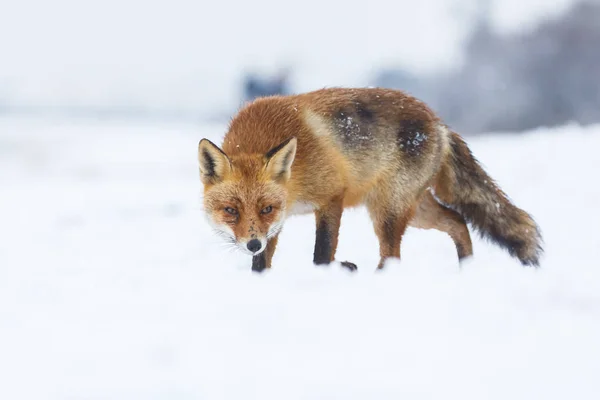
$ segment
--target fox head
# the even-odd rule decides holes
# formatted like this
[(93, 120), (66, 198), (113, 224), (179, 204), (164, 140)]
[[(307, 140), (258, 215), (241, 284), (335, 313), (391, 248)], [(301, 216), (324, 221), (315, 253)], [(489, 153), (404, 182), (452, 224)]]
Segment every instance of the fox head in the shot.
[(286, 185), (291, 175), (291, 167), (295, 157), (297, 140), (293, 137), (273, 148), (265, 154), (239, 154), (231, 157), (208, 139), (201, 139), (198, 151), (200, 177), (204, 187), (204, 209), (209, 222), (215, 230), (246, 253), (256, 256), (266, 249), (267, 240), (280, 232), (286, 212), (287, 191)]

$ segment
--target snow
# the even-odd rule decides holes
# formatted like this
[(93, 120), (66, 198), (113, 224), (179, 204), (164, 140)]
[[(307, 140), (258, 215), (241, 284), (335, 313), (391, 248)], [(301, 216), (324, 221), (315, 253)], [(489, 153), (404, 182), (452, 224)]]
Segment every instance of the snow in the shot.
[(475, 258), (459, 269), (452, 241), (440, 232), (409, 229), (402, 246), (403, 260), (376, 274), (378, 244), (364, 208), (344, 213), (338, 259), (356, 262), (360, 270), (354, 275), (337, 265), (320, 269), (311, 264), (315, 219), (309, 215), (291, 217), (284, 226), (272, 270), (260, 275), (251, 273), (249, 256), (227, 250), (206, 223), (201, 207), (196, 154), (197, 142), (204, 136), (219, 143), (224, 125), (158, 125), (76, 120), (26, 120), (4, 117), (0, 123), (0, 399), (433, 399), (597, 399), (600, 395), (600, 280), (599, 255), (600, 193), (596, 187), (596, 150), (600, 144), (600, 126), (541, 129), (523, 134), (466, 138), (475, 154), (515, 202), (535, 216), (544, 233), (546, 253), (540, 269), (525, 268), (500, 250), (474, 236)]

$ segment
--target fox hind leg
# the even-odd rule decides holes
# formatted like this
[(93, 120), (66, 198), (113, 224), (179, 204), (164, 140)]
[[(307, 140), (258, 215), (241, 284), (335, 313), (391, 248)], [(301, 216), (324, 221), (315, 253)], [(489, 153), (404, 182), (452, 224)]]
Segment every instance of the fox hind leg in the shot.
[(373, 221), (375, 232), (379, 240), (380, 250), (380, 261), (378, 265), (378, 269), (382, 269), (387, 259), (392, 258), (400, 259), (401, 240), (412, 217), (414, 212), (414, 207), (401, 204), (394, 204), (393, 200), (380, 195), (367, 201), (367, 208)]
[(427, 191), (418, 206), (414, 216), (410, 223), (411, 226), (422, 229), (435, 229), (446, 233), (451, 237), (455, 244), (460, 263), (473, 255), (472, 243), (469, 231), (464, 218), (457, 212), (441, 204), (435, 199), (431, 193)]

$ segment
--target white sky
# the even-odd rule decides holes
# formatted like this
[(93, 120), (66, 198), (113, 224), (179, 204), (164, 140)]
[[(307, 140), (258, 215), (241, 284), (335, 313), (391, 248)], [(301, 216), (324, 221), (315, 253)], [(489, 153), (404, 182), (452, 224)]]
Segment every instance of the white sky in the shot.
[[(0, 0), (0, 98), (21, 103), (57, 104), (135, 104), (199, 107), (229, 102), (236, 97), (236, 81), (245, 68), (271, 68), (287, 61), (296, 66), (295, 79), (303, 89), (324, 86), (366, 84), (367, 73), (381, 64), (400, 64), (410, 69), (423, 71), (449, 66), (459, 61), (459, 43), (467, 31), (469, 18), (478, 0), (431, 0), (427, 1), (387, 0), (334, 1), (306, 0), (291, 2), (272, 0), (217, 0), (213, 1), (173, 0), (166, 1), (120, 0), (87, 1), (81, 0)], [(516, 29), (529, 26), (545, 15), (561, 12), (572, 0), (493, 0), (494, 19), (500, 29)]]

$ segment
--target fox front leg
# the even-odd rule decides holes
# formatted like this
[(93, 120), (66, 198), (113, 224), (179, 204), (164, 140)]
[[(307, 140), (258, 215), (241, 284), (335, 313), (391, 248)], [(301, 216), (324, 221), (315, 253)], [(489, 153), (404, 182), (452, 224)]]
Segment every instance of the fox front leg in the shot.
[(264, 251), (257, 255), (253, 256), (252, 263), (252, 271), (258, 272), (262, 272), (266, 269), (271, 267), (271, 263), (277, 243), (278, 239), (278, 234), (268, 240), (267, 245)]
[[(313, 260), (314, 264), (319, 265), (327, 265), (334, 261), (338, 243), (338, 239), (342, 213), (343, 212), (342, 197), (333, 200), (328, 204), (315, 212), (316, 222), (316, 237)], [(358, 266), (349, 262), (345, 261), (340, 264), (352, 271), (356, 270)]]

